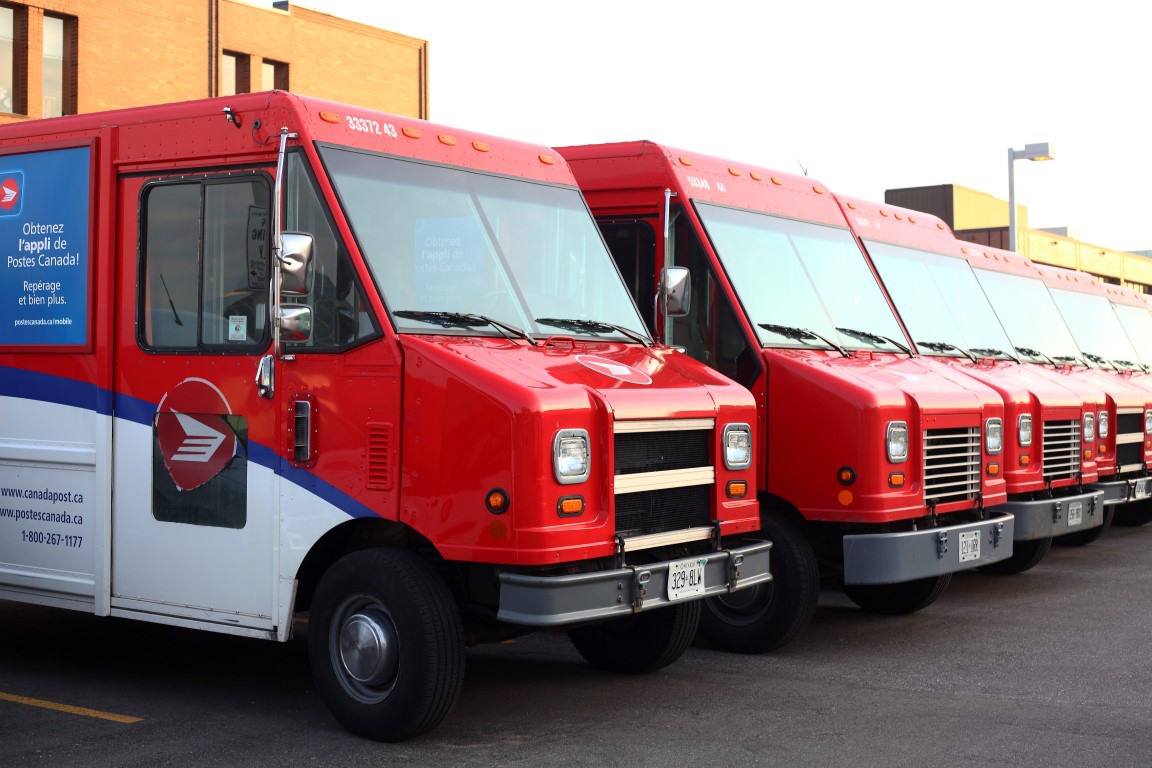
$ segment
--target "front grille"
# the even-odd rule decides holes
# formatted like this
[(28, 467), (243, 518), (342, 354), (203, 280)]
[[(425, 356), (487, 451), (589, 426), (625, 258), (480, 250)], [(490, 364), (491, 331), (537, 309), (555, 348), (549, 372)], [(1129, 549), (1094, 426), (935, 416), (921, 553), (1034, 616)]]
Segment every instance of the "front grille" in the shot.
[(1119, 467), (1124, 468), (1135, 466), (1143, 468), (1143, 442), (1139, 443), (1127, 443), (1117, 445), (1117, 463)]
[(1120, 412), (1117, 416), (1117, 420), (1116, 430), (1118, 435), (1129, 434), (1143, 434), (1144, 428), (1144, 417), (1142, 412), (1128, 413)]
[(708, 526), (711, 522), (710, 501), (711, 485), (694, 486), (645, 491), (616, 496), (616, 523), (617, 533), (625, 537), (665, 532), (701, 526)]
[(616, 434), (614, 438), (615, 455), (614, 470), (616, 475), (683, 469), (709, 465), (709, 440), (712, 432), (705, 430), (684, 430), (678, 431)]
[(1042, 472), (1045, 480), (1054, 480), (1074, 477), (1079, 474), (1081, 465), (1081, 423), (1079, 419), (1071, 420), (1046, 421), (1043, 426), (1042, 447)]
[(980, 491), (981, 451), (979, 427), (965, 428), (946, 428), (925, 430), (924, 439), (924, 500), (946, 503), (973, 499)]
[(714, 517), (712, 506), (715, 472), (712, 462), (712, 444), (715, 438), (715, 421), (711, 419), (617, 421), (614, 426), (614, 482), (616, 533), (625, 538), (651, 535), (709, 526)]

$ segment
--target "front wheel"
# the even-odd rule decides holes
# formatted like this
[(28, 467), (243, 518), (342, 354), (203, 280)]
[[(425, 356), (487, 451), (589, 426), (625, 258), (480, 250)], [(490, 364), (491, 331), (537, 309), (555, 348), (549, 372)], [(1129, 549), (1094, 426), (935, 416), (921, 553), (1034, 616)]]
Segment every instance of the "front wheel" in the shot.
[(1052, 536), (1039, 539), (1024, 541), (1013, 541), (1013, 554), (1008, 558), (978, 568), (984, 572), (1005, 575), (1019, 574), (1032, 568), (1040, 562), (1050, 550), (1053, 540)]
[(568, 630), (569, 638), (578, 652), (593, 666), (608, 671), (625, 674), (643, 674), (658, 670), (674, 662), (687, 650), (697, 630), (700, 617), (700, 600), (694, 600), (611, 620), (600, 624)]
[(844, 590), (847, 596), (862, 609), (872, 612), (893, 615), (901, 615), (918, 611), (934, 603), (947, 587), (950, 582), (952, 573), (937, 576), (890, 584), (862, 585), (855, 584), (845, 585)]
[(700, 634), (719, 649), (746, 653), (761, 653), (784, 646), (800, 634), (810, 623), (815, 611), (819, 594), (820, 581), (818, 565), (813, 549), (797, 525), (784, 516), (768, 512), (764, 515), (761, 534), (773, 544), (770, 557), (772, 581), (709, 598), (704, 601), (700, 626)]
[(1114, 518), (1115, 524), (1123, 526), (1143, 526), (1152, 520), (1152, 499), (1115, 506)]
[(381, 741), (400, 741), (434, 728), (448, 713), (460, 693), (464, 668), (464, 634), (456, 605), (444, 581), (425, 561), (406, 551), (383, 549), (357, 551), (336, 562), (322, 577), (313, 600), (309, 631), (309, 654), (316, 685), (330, 711), (341, 724), (355, 734)]

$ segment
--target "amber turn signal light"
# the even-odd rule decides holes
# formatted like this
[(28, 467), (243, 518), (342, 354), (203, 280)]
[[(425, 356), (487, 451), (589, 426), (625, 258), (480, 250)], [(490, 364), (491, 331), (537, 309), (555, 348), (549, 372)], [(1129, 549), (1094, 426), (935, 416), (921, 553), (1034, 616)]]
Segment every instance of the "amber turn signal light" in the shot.
[(1019, 459), (1020, 466), (1030, 466), (1030, 456), (1026, 454), (1022, 454)]
[(745, 497), (747, 490), (747, 485), (746, 481), (740, 480), (729, 481), (727, 485), (726, 490), (727, 497), (736, 499)]
[(574, 517), (582, 515), (584, 511), (584, 499), (580, 496), (568, 496), (559, 498), (557, 505), (557, 514), (561, 517)]
[(1000, 468), (998, 463), (993, 462), (987, 465), (987, 474), (990, 476), (998, 476), (1000, 473)]
[(490, 491), (487, 495), (485, 501), (486, 508), (493, 514), (502, 514), (507, 511), (510, 501), (508, 494), (505, 490), (497, 488)]
[(1084, 452), (1084, 459), (1092, 459), (1093, 457), (1093, 453), (1092, 449), (1085, 449)]
[(893, 488), (900, 488), (904, 487), (905, 481), (905, 474), (902, 472), (894, 472), (889, 475), (888, 482), (889, 486)]
[(848, 486), (853, 484), (856, 478), (856, 473), (854, 469), (845, 465), (838, 470), (838, 480), (841, 485)]

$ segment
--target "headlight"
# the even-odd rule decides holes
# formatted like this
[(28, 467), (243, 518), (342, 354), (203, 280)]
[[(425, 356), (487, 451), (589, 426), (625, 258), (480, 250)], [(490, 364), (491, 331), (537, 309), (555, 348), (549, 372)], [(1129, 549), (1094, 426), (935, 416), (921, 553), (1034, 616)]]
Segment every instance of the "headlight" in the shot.
[(1145, 434), (1152, 435), (1152, 410), (1146, 410), (1144, 416)]
[(553, 457), (554, 471), (557, 482), (561, 484), (573, 484), (586, 481), (589, 477), (590, 461), (589, 439), (587, 431), (582, 429), (565, 429), (556, 433), (553, 444)]
[(750, 468), (751, 463), (752, 449), (750, 427), (746, 424), (739, 423), (726, 425), (723, 434), (723, 442), (725, 466), (729, 470), (737, 470)]
[(1095, 417), (1093, 413), (1085, 413), (1083, 419), (1083, 442), (1088, 443), (1095, 441)]
[(1032, 416), (1029, 414), (1023, 414), (1018, 417), (1018, 437), (1019, 445), (1023, 447), (1031, 446), (1033, 437), (1032, 428)]
[(999, 454), (1003, 447), (1003, 427), (1001, 419), (997, 418), (986, 419), (985, 426), (985, 449), (987, 453), (992, 455)]
[(887, 457), (890, 462), (904, 462), (908, 456), (909, 443), (907, 423), (902, 422), (890, 422), (887, 427), (886, 435), (887, 451)]
[(1098, 415), (1097, 428), (1100, 440), (1101, 439), (1107, 438), (1109, 430), (1109, 422), (1108, 413), (1105, 411), (1100, 411)]

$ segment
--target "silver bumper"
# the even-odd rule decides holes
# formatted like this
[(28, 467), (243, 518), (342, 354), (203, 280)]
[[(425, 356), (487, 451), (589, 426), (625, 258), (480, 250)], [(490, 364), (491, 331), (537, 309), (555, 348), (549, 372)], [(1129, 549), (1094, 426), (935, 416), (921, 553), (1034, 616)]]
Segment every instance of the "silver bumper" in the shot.
[(1094, 528), (1103, 524), (1104, 493), (1100, 490), (1090, 490), (1084, 492), (1055, 499), (1028, 501), (1010, 501), (993, 509), (997, 512), (1011, 513), (1015, 518), (1013, 540), (1018, 541), (1036, 540)]
[[(549, 627), (623, 616), (680, 602), (668, 599), (668, 575), (671, 564), (679, 561), (666, 561), (596, 572), (554, 576), (501, 573), (498, 619), (515, 624)], [(704, 571), (705, 592), (684, 599), (691, 600), (734, 591), (770, 581), (769, 558), (770, 542), (757, 542), (752, 544), (700, 555), (699, 559), (706, 560)]]
[(1152, 478), (1138, 478), (1103, 481), (1086, 485), (1085, 487), (1103, 492), (1102, 504), (1109, 505), (1120, 504), (1152, 498)]
[[(986, 565), (1011, 557), (1015, 518), (1009, 513), (991, 519), (970, 523), (905, 532), (847, 535), (843, 537), (844, 567), (844, 583), (849, 584), (878, 584), (895, 583), (936, 576)], [(971, 545), (974, 538), (979, 544), (978, 556), (974, 555)], [(962, 539), (966, 545), (966, 552), (961, 552)]]

